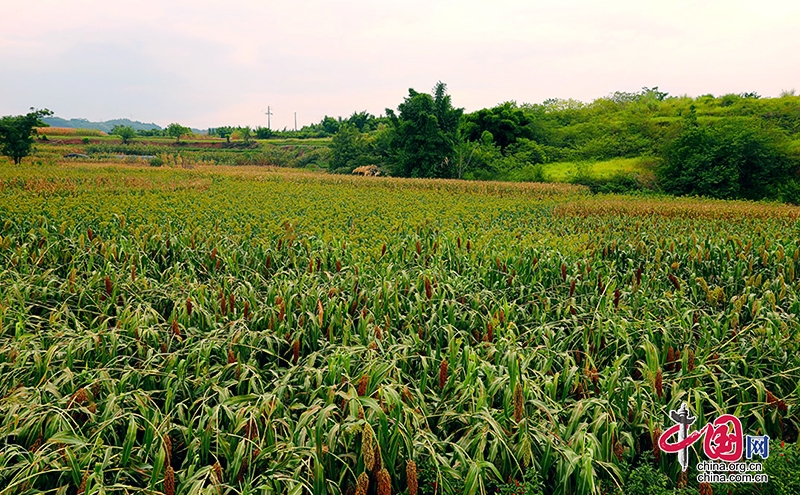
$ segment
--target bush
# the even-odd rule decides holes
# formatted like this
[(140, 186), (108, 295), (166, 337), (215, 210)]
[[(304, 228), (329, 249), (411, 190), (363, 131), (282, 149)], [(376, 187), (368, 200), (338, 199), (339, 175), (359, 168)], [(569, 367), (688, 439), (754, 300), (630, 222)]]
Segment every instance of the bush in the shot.
[(160, 167), (164, 165), (164, 161), (161, 157), (157, 156), (155, 156), (149, 160), (149, 165), (152, 167)]
[(663, 153), (663, 165), (656, 170), (659, 181), (665, 192), (681, 195), (700, 195), (724, 199), (740, 198), (749, 199), (778, 198), (779, 186), (789, 178), (797, 165), (790, 152), (785, 134), (777, 129), (766, 127), (758, 121), (750, 119), (731, 120), (717, 125), (701, 126), (689, 118), (681, 134), (665, 146)]
[(301, 150), (298, 155), (296, 166), (307, 168), (327, 168), (331, 156), (331, 152), (330, 148), (324, 147), (317, 148), (313, 148), (306, 150)]
[(777, 190), (777, 199), (783, 202), (800, 205), (800, 178), (796, 177), (778, 185)]
[(654, 147), (652, 140), (640, 134), (618, 132), (600, 135), (582, 144), (575, 152), (584, 159), (597, 160), (606, 160), (618, 157), (633, 157), (651, 153)]
[(330, 150), (330, 167), (332, 172), (339, 173), (350, 173), (355, 169), (359, 167), (374, 164), (378, 159), (373, 152), (371, 143), (367, 137), (363, 134), (352, 124), (343, 124), (339, 129), (332, 139)]
[(520, 137), (516, 142), (513, 143), (506, 148), (505, 156), (512, 156), (521, 163), (540, 164), (547, 162), (547, 156), (543, 147), (534, 141)]
[(534, 164), (532, 165), (528, 165), (511, 172), (509, 178), (514, 181), (529, 182), (547, 182), (547, 178), (544, 171), (544, 166), (541, 164)]

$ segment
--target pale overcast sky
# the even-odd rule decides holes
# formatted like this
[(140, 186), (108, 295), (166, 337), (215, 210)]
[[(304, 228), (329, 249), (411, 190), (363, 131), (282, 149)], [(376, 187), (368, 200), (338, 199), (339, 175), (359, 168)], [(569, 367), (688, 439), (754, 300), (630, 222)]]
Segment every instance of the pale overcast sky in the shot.
[(293, 127), (293, 112), (297, 112), (299, 126), (320, 120), (324, 115), (345, 116), (362, 109), (380, 115), (386, 107), (396, 108), (411, 88), (428, 93), (438, 80), (446, 83), (455, 105), (471, 111), (508, 101), (537, 103), (552, 97), (590, 100), (617, 91), (637, 91), (643, 86), (656, 86), (674, 96), (752, 92), (775, 97), (784, 89), (800, 88), (800, 1), (759, 0), (564, 0), (560, 1), (468, 0), (286, 0), (192, 1), (0, 0), (0, 115), (25, 113), (29, 107), (52, 109), (60, 117), (101, 120), (123, 117), (165, 125), (175, 121), (198, 128), (222, 125), (266, 125), (265, 109), (273, 108), (272, 128)]

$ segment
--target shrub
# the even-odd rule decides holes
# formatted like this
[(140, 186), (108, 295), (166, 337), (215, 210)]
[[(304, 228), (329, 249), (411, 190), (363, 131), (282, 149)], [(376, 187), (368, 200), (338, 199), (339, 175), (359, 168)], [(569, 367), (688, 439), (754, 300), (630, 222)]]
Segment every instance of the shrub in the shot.
[(300, 151), (297, 158), (296, 166), (300, 167), (311, 168), (315, 167), (322, 168), (326, 168), (330, 160), (331, 154), (330, 148), (324, 147), (320, 147)]
[(634, 133), (614, 132), (609, 131), (609, 133), (599, 135), (582, 144), (576, 151), (576, 154), (584, 159), (597, 160), (605, 160), (618, 157), (633, 157), (638, 156), (652, 152), (653, 146), (652, 140), (643, 135)]
[(749, 119), (731, 120), (717, 125), (701, 126), (690, 119), (678, 137), (667, 144), (663, 152), (663, 165), (657, 169), (658, 180), (665, 191), (680, 195), (700, 195), (726, 199), (733, 198), (753, 199), (778, 198), (778, 186), (788, 178), (797, 165), (788, 148), (788, 142), (783, 132), (765, 126), (758, 121)]
[(374, 163), (377, 159), (372, 152), (371, 146), (369, 140), (354, 126), (350, 124), (344, 124), (339, 129), (332, 139), (331, 146), (330, 164), (331, 170), (337, 173), (350, 173), (356, 168)]
[(506, 152), (506, 156), (512, 156), (522, 163), (539, 164), (547, 162), (547, 156), (543, 147), (534, 141), (520, 137), (516, 142), (507, 147)]
[(777, 191), (777, 197), (780, 201), (798, 205), (800, 205), (800, 178), (796, 177), (778, 185), (776, 189)]
[(544, 166), (541, 164), (532, 164), (513, 171), (510, 175), (510, 179), (514, 181), (533, 182), (546, 182), (547, 178), (544, 171)]

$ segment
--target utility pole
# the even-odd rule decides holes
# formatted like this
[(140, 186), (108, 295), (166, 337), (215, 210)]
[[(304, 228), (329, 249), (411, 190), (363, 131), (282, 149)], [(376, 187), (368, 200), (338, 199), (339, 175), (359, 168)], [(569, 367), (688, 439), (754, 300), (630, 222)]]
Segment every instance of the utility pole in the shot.
[(297, 132), (297, 115), (295, 111), (294, 114), (294, 131)]
[(270, 110), (270, 106), (268, 106), (268, 110), (267, 110), (266, 114), (268, 118), (268, 129), (272, 130), (271, 129), (270, 116), (271, 118), (272, 113)]

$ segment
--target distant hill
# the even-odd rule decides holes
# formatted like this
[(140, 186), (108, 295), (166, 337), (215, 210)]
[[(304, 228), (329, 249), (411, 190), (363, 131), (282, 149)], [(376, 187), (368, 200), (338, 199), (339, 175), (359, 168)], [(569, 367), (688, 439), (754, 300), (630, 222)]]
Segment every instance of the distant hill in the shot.
[(130, 126), (136, 130), (160, 130), (163, 128), (154, 123), (144, 123), (137, 121), (133, 121), (129, 119), (115, 119), (102, 122), (93, 122), (86, 119), (78, 118), (69, 119), (69, 120), (58, 117), (49, 117), (42, 120), (53, 127), (77, 128), (86, 129), (94, 129), (106, 132), (110, 132), (115, 125), (126, 125)]

